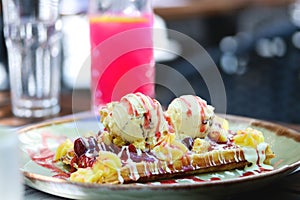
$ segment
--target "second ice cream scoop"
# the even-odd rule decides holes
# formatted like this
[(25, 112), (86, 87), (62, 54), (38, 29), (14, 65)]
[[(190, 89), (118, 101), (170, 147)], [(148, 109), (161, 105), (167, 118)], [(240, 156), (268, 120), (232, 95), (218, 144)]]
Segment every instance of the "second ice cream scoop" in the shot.
[(204, 138), (208, 133), (208, 129), (214, 116), (214, 107), (207, 104), (207, 102), (198, 96), (192, 95), (184, 95), (175, 99), (170, 103), (166, 112), (166, 116), (168, 117), (172, 127), (179, 136), (183, 135), (184, 136), (189, 136), (193, 138)]

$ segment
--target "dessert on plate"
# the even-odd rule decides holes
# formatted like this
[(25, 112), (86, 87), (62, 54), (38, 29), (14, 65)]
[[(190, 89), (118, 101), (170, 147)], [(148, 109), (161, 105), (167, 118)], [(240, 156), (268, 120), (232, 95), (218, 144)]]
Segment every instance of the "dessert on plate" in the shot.
[(161, 105), (157, 100), (140, 93), (131, 93), (124, 96), (118, 101), (109, 103), (99, 110), (101, 122), (104, 128), (96, 134), (65, 140), (56, 150), (54, 161), (62, 163), (68, 167), (71, 181), (103, 184), (108, 183), (120, 184), (134, 182), (144, 182), (194, 174), (213, 172), (236, 169), (244, 169), (252, 171), (271, 170), (270, 160), (275, 157), (270, 145), (264, 141), (264, 136), (262, 132), (251, 127), (235, 131), (230, 130), (230, 125), (228, 121), (214, 113), (214, 107), (198, 96), (192, 95), (184, 95), (174, 99), (164, 111)]

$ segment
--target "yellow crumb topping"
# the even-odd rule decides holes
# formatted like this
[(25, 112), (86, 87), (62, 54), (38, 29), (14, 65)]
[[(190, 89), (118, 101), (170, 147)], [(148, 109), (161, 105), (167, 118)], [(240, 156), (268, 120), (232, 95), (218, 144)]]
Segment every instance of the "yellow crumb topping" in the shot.
[(186, 146), (180, 142), (175, 140), (176, 136), (174, 133), (169, 133), (161, 138), (161, 139), (153, 149), (152, 152), (161, 160), (166, 161), (171, 163), (175, 161), (176, 160), (180, 159), (185, 155), (188, 150)]
[(80, 182), (99, 183), (115, 183), (122, 182), (122, 177), (120, 176), (121, 162), (120, 158), (115, 154), (111, 152), (104, 151), (100, 151), (97, 160), (92, 167), (84, 168), (80, 168), (75, 172), (71, 174), (70, 179), (72, 181)]
[(254, 148), (256, 148), (258, 144), (264, 142), (264, 137), (261, 131), (254, 129), (250, 127), (249, 127), (244, 130), (241, 130), (237, 131), (237, 133), (234, 137), (233, 139), (235, 144), (239, 145), (240, 146), (246, 146)]
[(197, 137), (194, 141), (192, 149), (193, 152), (198, 153), (204, 153), (208, 151), (208, 149), (210, 146), (209, 142), (206, 141), (206, 140), (198, 138)]
[(135, 147), (136, 149), (140, 149), (140, 150), (144, 151), (146, 147), (145, 146), (145, 140), (141, 139), (142, 140), (137, 140), (132, 143)]
[(119, 136), (114, 136), (114, 138), (112, 140), (113, 143), (118, 146), (121, 147), (125, 145), (125, 141)]
[(70, 139), (66, 139), (65, 142), (61, 143), (56, 150), (55, 156), (54, 159), (55, 161), (59, 160), (67, 155), (68, 152), (72, 151), (73, 147), (73, 143)]
[(100, 141), (106, 144), (106, 145), (110, 145), (112, 142), (112, 138), (110, 134), (108, 133), (110, 132), (105, 131), (99, 136), (98, 140), (99, 138), (99, 142)]
[(213, 120), (213, 123), (209, 131), (208, 136), (210, 139), (219, 143), (223, 143), (227, 142), (228, 138), (228, 134), (229, 124), (227, 120), (223, 118), (216, 115), (215, 116)]

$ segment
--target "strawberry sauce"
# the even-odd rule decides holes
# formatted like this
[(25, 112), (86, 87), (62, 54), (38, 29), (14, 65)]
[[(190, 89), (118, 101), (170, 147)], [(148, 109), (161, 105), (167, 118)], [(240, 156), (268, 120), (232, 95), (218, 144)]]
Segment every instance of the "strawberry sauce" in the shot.
[(60, 136), (56, 136), (46, 132), (45, 132), (41, 134), (42, 146), (38, 149), (34, 151), (29, 149), (27, 151), (32, 161), (45, 168), (49, 169), (53, 172), (56, 173), (52, 176), (58, 178), (65, 179), (69, 177), (70, 176), (70, 172), (68, 172), (64, 171), (55, 165), (57, 163), (53, 160), (55, 153), (55, 152), (50, 149), (48, 145), (48, 143), (50, 140), (54, 141), (59, 144), (60, 143), (65, 140), (65, 137)]

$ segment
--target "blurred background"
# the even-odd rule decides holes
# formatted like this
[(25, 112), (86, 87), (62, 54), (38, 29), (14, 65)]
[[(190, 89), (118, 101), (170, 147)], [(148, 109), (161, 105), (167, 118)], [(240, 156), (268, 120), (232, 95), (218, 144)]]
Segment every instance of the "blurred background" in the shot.
[[(266, 120), (293, 123), (300, 123), (300, 7), (300, 1), (296, 0), (206, 0), (153, 0), (154, 10), (157, 16), (156, 21), (156, 26), (178, 31), (187, 35), (203, 46), (216, 64), (221, 74), (225, 86), (227, 98), (227, 113), (257, 118)], [(62, 91), (73, 89), (75, 80), (77, 89), (89, 89), (89, 73), (86, 73), (82, 80), (77, 80), (77, 76), (83, 63), (88, 63), (89, 45), (89, 35), (86, 15), (87, 7), (87, 0), (61, 0), (61, 14), (63, 25), (63, 42), (62, 85)], [(201, 76), (188, 61), (174, 55), (164, 55), (156, 53), (156, 62), (170, 66), (182, 74), (191, 84), (198, 95), (210, 102), (210, 97), (206, 85)], [(3, 33), (1, 30), (0, 35), (0, 90), (9, 90), (9, 86), (6, 48), (3, 37)], [(154, 41), (163, 43), (165, 39), (172, 44), (175, 51), (194, 54), (184, 42), (168, 36), (158, 37)], [(174, 97), (171, 91), (158, 84), (156, 88), (157, 97), (163, 105), (167, 105)], [(1, 10), (0, 28), (3, 29), (2, 12)], [(173, 78), (171, 77), (161, 77), (157, 73), (157, 78)], [(181, 85), (177, 81), (173, 80), (173, 84)]]

